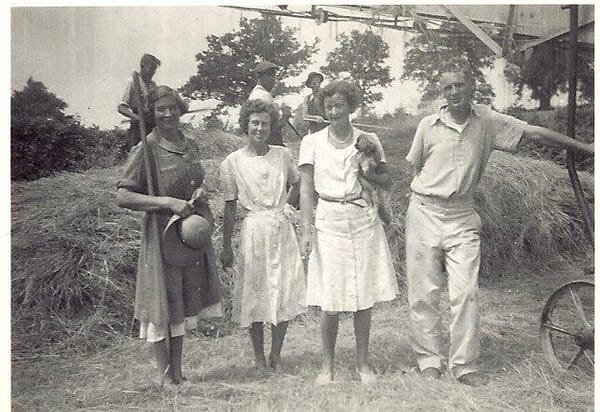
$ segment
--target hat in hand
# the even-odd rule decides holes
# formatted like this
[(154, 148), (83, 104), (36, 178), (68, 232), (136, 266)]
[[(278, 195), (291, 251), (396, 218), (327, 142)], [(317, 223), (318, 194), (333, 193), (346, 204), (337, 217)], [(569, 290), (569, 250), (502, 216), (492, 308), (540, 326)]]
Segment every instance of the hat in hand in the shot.
[(162, 251), (165, 261), (174, 266), (185, 267), (196, 264), (200, 259), (201, 255), (211, 242), (212, 226), (211, 221), (198, 214), (193, 214), (185, 218), (178, 215), (173, 215), (170, 219), (163, 233)]

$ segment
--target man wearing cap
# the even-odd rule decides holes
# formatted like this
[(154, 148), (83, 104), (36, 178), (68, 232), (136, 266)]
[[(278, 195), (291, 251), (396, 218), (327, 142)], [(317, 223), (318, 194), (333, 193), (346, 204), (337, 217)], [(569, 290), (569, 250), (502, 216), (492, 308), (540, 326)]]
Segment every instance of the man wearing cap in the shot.
[(255, 75), (257, 79), (257, 84), (250, 93), (248, 100), (260, 100), (272, 105), (273, 105), (279, 109), (279, 121), (275, 125), (271, 127), (271, 134), (266, 144), (284, 146), (282, 138), (282, 128), (283, 124), (290, 116), (289, 109), (284, 107), (280, 108), (275, 102), (273, 97), (270, 92), (275, 85), (277, 79), (276, 76), (279, 66), (276, 65), (268, 61), (264, 61), (257, 64), (254, 70)]
[(324, 79), (323, 74), (316, 72), (310, 72), (305, 83), (306, 87), (311, 89), (312, 93), (306, 96), (302, 104), (301, 111), (305, 120), (308, 115), (308, 125), (309, 133), (314, 133), (325, 128), (328, 124), (324, 122), (325, 114), (323, 102), (321, 95), (321, 85)]
[[(139, 88), (141, 95), (146, 133), (150, 133), (155, 126), (153, 111), (148, 102), (148, 95), (157, 87), (156, 83), (152, 80), (157, 68), (161, 63), (159, 59), (152, 55), (147, 53), (142, 56), (140, 61), (139, 84)], [(133, 94), (133, 79), (130, 78), (122, 100), (118, 106), (118, 112), (123, 115), (131, 119), (128, 136), (129, 150), (141, 140), (138, 109), (137, 109)]]

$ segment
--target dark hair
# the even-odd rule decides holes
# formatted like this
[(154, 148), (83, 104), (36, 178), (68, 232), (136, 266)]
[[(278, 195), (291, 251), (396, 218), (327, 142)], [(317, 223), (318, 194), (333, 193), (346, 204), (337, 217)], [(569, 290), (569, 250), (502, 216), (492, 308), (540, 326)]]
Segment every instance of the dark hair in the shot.
[(257, 113), (268, 113), (270, 117), (271, 125), (270, 123), (271, 129), (275, 126), (279, 119), (279, 113), (273, 105), (258, 99), (253, 99), (245, 102), (242, 106), (239, 116), (239, 123), (240, 127), (245, 134), (248, 134), (248, 129), (249, 119), (252, 114)]
[(323, 100), (328, 97), (330, 97), (337, 93), (341, 94), (346, 100), (350, 108), (351, 112), (353, 112), (361, 105), (362, 101), (362, 93), (358, 87), (352, 83), (347, 81), (339, 81), (333, 81), (326, 86), (322, 90), (322, 96)]
[(161, 62), (158, 58), (153, 55), (146, 53), (141, 57), (140, 62), (140, 66), (143, 65), (148, 64), (152, 64), (156, 66), (160, 66)]
[(163, 97), (172, 96), (176, 98), (178, 108), (182, 114), (186, 113), (188, 109), (188, 105), (175, 90), (166, 85), (162, 85), (157, 87), (151, 91), (148, 97), (148, 101), (152, 107), (156, 101)]

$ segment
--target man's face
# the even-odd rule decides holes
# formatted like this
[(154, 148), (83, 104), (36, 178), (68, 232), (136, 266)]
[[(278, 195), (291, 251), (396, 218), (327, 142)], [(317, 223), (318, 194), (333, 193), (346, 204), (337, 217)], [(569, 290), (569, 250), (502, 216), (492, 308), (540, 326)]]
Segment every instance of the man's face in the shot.
[(275, 69), (270, 69), (265, 71), (260, 74), (260, 83), (267, 91), (271, 91), (273, 88), (276, 82), (277, 72)]
[(449, 109), (467, 109), (470, 105), (473, 92), (473, 88), (471, 79), (468, 79), (464, 73), (460, 72), (447, 72), (442, 74), (440, 82), (442, 93), (447, 102)]
[(140, 75), (143, 79), (147, 81), (151, 80), (155, 73), (157, 69), (157, 65), (154, 63), (147, 63), (145, 62), (141, 64), (140, 69)]
[(315, 76), (313, 76), (308, 83), (308, 87), (314, 92), (316, 93), (320, 88), (321, 83), (321, 79), (319, 77)]

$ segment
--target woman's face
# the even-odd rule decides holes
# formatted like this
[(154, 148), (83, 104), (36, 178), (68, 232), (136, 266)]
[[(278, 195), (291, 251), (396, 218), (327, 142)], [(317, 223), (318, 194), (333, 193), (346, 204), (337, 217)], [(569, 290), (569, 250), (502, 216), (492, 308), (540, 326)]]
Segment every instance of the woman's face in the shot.
[(250, 114), (248, 124), (248, 133), (247, 133), (251, 143), (265, 143), (270, 136), (271, 126), (271, 118), (269, 113), (265, 112), (259, 112)]
[(175, 96), (164, 96), (157, 100), (154, 105), (154, 110), (156, 125), (161, 129), (167, 131), (172, 131), (177, 129), (179, 125), (179, 119), (181, 115), (177, 100)]
[(324, 97), (324, 106), (325, 112), (329, 120), (333, 123), (342, 120), (348, 119), (351, 113), (350, 107), (344, 95), (336, 93), (331, 96)]

